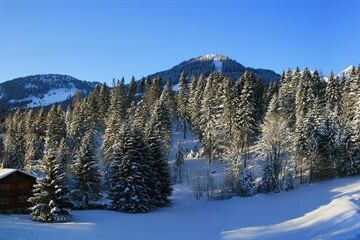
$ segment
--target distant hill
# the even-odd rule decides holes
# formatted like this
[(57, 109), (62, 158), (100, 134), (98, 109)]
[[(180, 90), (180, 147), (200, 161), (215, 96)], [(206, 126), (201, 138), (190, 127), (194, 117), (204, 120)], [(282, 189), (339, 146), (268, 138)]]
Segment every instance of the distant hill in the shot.
[(55, 103), (63, 102), (70, 99), (76, 92), (80, 92), (86, 95), (94, 89), (98, 83), (83, 81), (67, 75), (55, 74), (44, 74), (40, 75), (35, 75), (17, 78), (6, 82), (0, 83), (0, 102), (1, 110), (10, 109), (21, 107), (33, 107), (48, 106)]
[(280, 75), (271, 70), (263, 69), (257, 69), (243, 66), (243, 65), (233, 60), (226, 56), (217, 54), (208, 54), (203, 56), (191, 59), (183, 62), (175, 66), (170, 69), (152, 74), (146, 77), (152, 78), (158, 76), (159, 76), (165, 81), (170, 80), (174, 86), (178, 83), (179, 77), (182, 71), (184, 71), (190, 76), (194, 75), (198, 77), (200, 74), (204, 74), (206, 76), (210, 75), (212, 71), (217, 71), (233, 79), (238, 79), (247, 69), (258, 75), (263, 81), (266, 84), (273, 80), (279, 81)]

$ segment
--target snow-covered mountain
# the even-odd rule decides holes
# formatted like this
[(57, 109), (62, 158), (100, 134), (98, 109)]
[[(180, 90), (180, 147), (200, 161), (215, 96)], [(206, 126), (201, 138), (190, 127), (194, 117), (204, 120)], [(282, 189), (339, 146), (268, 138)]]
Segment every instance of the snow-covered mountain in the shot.
[(0, 104), (2, 109), (16, 108), (21, 107), (33, 107), (48, 106), (52, 104), (66, 101), (70, 99), (76, 92), (80, 92), (86, 95), (100, 83), (83, 81), (67, 75), (53, 74), (45, 74), (43, 75), (35, 75), (17, 78), (6, 82), (0, 83)]
[(165, 81), (170, 80), (174, 86), (178, 83), (179, 77), (182, 71), (184, 71), (190, 76), (198, 76), (203, 73), (206, 76), (210, 75), (212, 71), (217, 71), (233, 79), (238, 79), (247, 69), (257, 74), (266, 84), (273, 80), (280, 80), (280, 75), (271, 70), (263, 69), (258, 69), (246, 67), (232, 59), (224, 55), (218, 54), (206, 54), (206, 55), (190, 59), (179, 64), (175, 66), (170, 69), (152, 74), (146, 77), (152, 78), (158, 76), (159, 76)]

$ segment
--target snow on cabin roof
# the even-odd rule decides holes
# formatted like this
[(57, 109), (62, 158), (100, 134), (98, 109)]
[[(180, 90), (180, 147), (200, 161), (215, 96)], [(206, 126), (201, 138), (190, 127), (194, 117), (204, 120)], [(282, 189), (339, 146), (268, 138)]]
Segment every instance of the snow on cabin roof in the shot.
[(29, 176), (36, 178), (36, 177), (32, 175), (17, 169), (3, 168), (5, 169), (0, 169), (0, 180), (16, 172), (17, 172), (17, 171)]

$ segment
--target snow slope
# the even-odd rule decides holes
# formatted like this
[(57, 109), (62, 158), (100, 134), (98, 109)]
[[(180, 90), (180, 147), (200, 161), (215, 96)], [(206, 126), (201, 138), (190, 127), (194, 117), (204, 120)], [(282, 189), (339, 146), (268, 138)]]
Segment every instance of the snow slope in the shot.
[(345, 240), (360, 239), (360, 217), (359, 213), (360, 185), (360, 177), (340, 179), (304, 186), (292, 191), (275, 194), (261, 194), (251, 197), (209, 202), (204, 199), (196, 201), (190, 188), (186, 185), (175, 185), (174, 190), (172, 207), (162, 209), (146, 214), (128, 214), (112, 211), (99, 210), (75, 211), (73, 222), (58, 224), (44, 224), (31, 221), (28, 215), (0, 215), (0, 240), (96, 240), (100, 239), (115, 240), (121, 239), (132, 240), (201, 240), (266, 239), (281, 240), (340, 239)]
[(69, 99), (73, 96), (75, 95), (78, 90), (77, 88), (73, 87), (71, 88), (63, 88), (53, 89), (45, 93), (43, 97), (30, 96), (26, 98), (15, 100), (10, 100), (9, 103), (13, 103), (26, 102), (30, 101), (31, 102), (27, 104), (27, 107), (32, 107), (47, 106), (55, 103), (62, 102)]

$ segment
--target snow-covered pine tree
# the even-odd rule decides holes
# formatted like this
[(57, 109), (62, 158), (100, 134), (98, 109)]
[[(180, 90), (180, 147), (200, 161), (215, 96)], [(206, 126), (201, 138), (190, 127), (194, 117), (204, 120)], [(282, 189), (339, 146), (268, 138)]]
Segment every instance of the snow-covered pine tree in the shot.
[(191, 113), (191, 121), (193, 129), (193, 131), (194, 131), (200, 135), (199, 137), (201, 138), (200, 124), (201, 112), (203, 97), (206, 85), (206, 77), (205, 79), (204, 75), (200, 75), (198, 81), (197, 86), (195, 90), (194, 98)]
[(203, 96), (201, 107), (201, 115), (199, 121), (199, 128), (201, 132), (202, 141), (205, 146), (205, 152), (208, 157), (208, 162), (210, 163), (212, 161), (214, 148), (214, 144), (215, 132), (217, 120), (216, 107), (214, 99), (215, 97), (214, 78), (210, 75), (208, 80), (204, 91)]
[(192, 75), (190, 84), (189, 99), (189, 120), (191, 120), (191, 124), (194, 118), (196, 109), (196, 98), (195, 100), (197, 86), (198, 82), (199, 79)]
[(237, 110), (237, 117), (236, 121), (238, 134), (237, 132), (238, 139), (236, 139), (239, 144), (239, 147), (245, 154), (249, 152), (249, 146), (253, 143), (256, 131), (257, 131), (256, 112), (256, 106), (254, 88), (256, 77), (250, 71), (246, 71), (242, 77), (244, 83), (239, 104)]
[(46, 144), (48, 148), (57, 148), (59, 145), (61, 141), (66, 135), (66, 130), (64, 114), (60, 107), (61, 106), (53, 106), (50, 110), (47, 117), (47, 121), (46, 140)]
[(153, 182), (153, 173), (150, 168), (150, 164), (148, 160), (148, 149), (144, 143), (142, 134), (138, 131), (127, 128), (125, 132), (123, 142), (124, 142), (122, 151), (116, 148), (113, 154), (111, 173), (111, 184), (110, 197), (112, 201), (112, 207), (117, 210), (133, 213), (150, 211), (154, 207), (151, 199), (151, 194), (154, 190), (149, 187), (154, 186)]
[(74, 167), (75, 183), (75, 187), (72, 193), (73, 198), (81, 208), (88, 208), (90, 202), (100, 199), (101, 195), (101, 175), (99, 169), (98, 164), (95, 153), (95, 145), (94, 138), (95, 136), (93, 131), (89, 130), (86, 133), (83, 139), (78, 153), (76, 156)]
[(99, 115), (100, 113), (103, 117), (105, 122), (105, 120), (108, 112), (108, 109), (110, 105), (110, 90), (108, 86), (104, 83), (101, 87), (99, 103)]
[(306, 137), (303, 132), (305, 127), (306, 127), (305, 122), (306, 117), (308, 112), (311, 108), (311, 103), (315, 96), (311, 94), (310, 83), (312, 79), (310, 71), (306, 67), (302, 72), (301, 77), (298, 82), (297, 87), (295, 103), (295, 116), (296, 120), (295, 125), (295, 148), (296, 170), (297, 175), (300, 177), (300, 182), (303, 183), (306, 181), (305, 174), (308, 169), (305, 165), (306, 159)]
[(126, 114), (127, 108), (126, 109), (127, 101), (124, 82), (123, 81), (113, 89), (111, 96), (111, 102), (108, 113), (108, 117), (107, 117), (105, 133), (103, 137), (103, 143), (102, 148), (106, 158), (106, 162), (109, 162), (112, 155), (113, 147), (118, 136), (121, 132), (121, 130), (123, 123), (126, 118)]
[(172, 126), (170, 113), (166, 105), (166, 100), (162, 94), (160, 98), (160, 99), (156, 101), (150, 120), (146, 127), (145, 132), (146, 137), (155, 134), (159, 134), (160, 140), (160, 142), (164, 151), (166, 152), (170, 149), (171, 145), (171, 136)]
[(64, 184), (68, 186), (73, 186), (73, 157), (76, 152), (71, 150), (69, 146), (69, 142), (68, 138), (63, 138), (60, 142), (60, 143), (57, 149), (57, 154), (56, 159), (57, 157), (57, 162), (59, 165), (61, 173), (63, 173), (64, 174), (63, 179)]
[(61, 141), (65, 135), (65, 130), (63, 114), (60, 108), (61, 107), (53, 106), (50, 110), (47, 117), (47, 128), (46, 133), (44, 157), (42, 161), (42, 173), (46, 176), (37, 180), (37, 183), (34, 188), (34, 196), (28, 200), (32, 204), (31, 213), (33, 220), (44, 222), (63, 222), (68, 220), (72, 215), (70, 210), (71, 204), (68, 197), (68, 190), (64, 183), (61, 163), (59, 163), (57, 158), (58, 152), (57, 150)]
[(223, 82), (224, 88), (223, 86), (224, 92), (224, 102), (223, 106), (224, 108), (222, 120), (221, 120), (223, 128), (225, 138), (224, 140), (224, 144), (228, 146), (231, 140), (232, 141), (233, 140), (233, 136), (235, 128), (236, 108), (236, 103), (234, 89), (234, 85), (233, 81), (229, 78), (224, 78)]
[(40, 139), (44, 142), (45, 137), (46, 133), (46, 131), (47, 125), (46, 127), (47, 119), (47, 113), (44, 108), (40, 108), (40, 110), (38, 112), (36, 122), (35, 124), (36, 128), (36, 132), (40, 137)]
[(145, 99), (144, 99), (147, 105), (147, 108), (151, 110), (152, 110), (153, 107), (155, 103), (159, 98), (161, 94), (162, 90), (161, 86), (162, 82), (162, 79), (159, 77), (161, 76), (158, 76), (156, 77), (150, 81), (149, 79), (147, 82), (147, 89)]
[(42, 162), (42, 170), (46, 177), (38, 179), (33, 191), (34, 195), (28, 200), (32, 204), (31, 211), (31, 215), (33, 220), (43, 222), (64, 222), (69, 220), (72, 216), (71, 209), (70, 211), (71, 204), (68, 198), (68, 192), (62, 181), (63, 175), (60, 170), (60, 167), (56, 160), (56, 152), (55, 148), (48, 148), (50, 143), (48, 140), (45, 152), (45, 157)]
[(189, 119), (190, 118), (189, 103), (189, 94), (190, 94), (188, 78), (185, 72), (182, 72), (180, 76), (179, 83), (179, 87), (177, 97), (177, 112), (179, 117), (182, 121), (183, 133), (183, 138), (186, 139), (187, 128)]
[(44, 146), (40, 138), (37, 134), (31, 134), (28, 140), (27, 140), (25, 156), (24, 161), (24, 170), (29, 173), (33, 174), (37, 176), (40, 176), (41, 170), (41, 161), (43, 157)]
[(8, 168), (23, 169), (24, 165), (25, 149), (24, 135), (25, 137), (25, 129), (23, 124), (24, 120), (24, 114), (21, 113), (20, 110), (17, 110), (14, 115), (10, 123), (6, 140), (5, 147), (5, 151), (6, 155), (3, 162), (3, 168)]
[(167, 81), (164, 87), (160, 97), (165, 103), (167, 109), (170, 114), (171, 120), (174, 120), (176, 117), (176, 106), (174, 92), (172, 89), (170, 81)]
[(358, 97), (360, 90), (360, 75), (359, 70), (354, 67), (353, 67), (350, 73), (350, 78), (345, 81), (344, 86), (342, 90), (343, 101), (342, 102), (342, 120), (348, 124), (351, 125), (351, 123), (354, 117), (355, 113), (355, 109), (358, 98)]
[(166, 206), (170, 203), (168, 198), (171, 194), (172, 189), (171, 188), (171, 180), (170, 176), (167, 162), (164, 155), (164, 146), (162, 143), (161, 135), (156, 126), (153, 126), (153, 129), (149, 129), (145, 140), (149, 151), (149, 158), (147, 161), (151, 162), (150, 166), (152, 174), (151, 178), (153, 179), (150, 182), (154, 184), (153, 189), (150, 196), (154, 205), (159, 207)]
[(329, 79), (327, 83), (325, 95), (326, 107), (327, 116), (328, 115), (332, 116), (333, 119), (338, 119), (340, 113), (341, 95), (340, 88), (340, 84), (338, 80), (332, 72), (329, 77)]
[(278, 96), (278, 102), (279, 114), (281, 114), (285, 119), (289, 119), (289, 123), (290, 127), (294, 127), (295, 123), (295, 108), (296, 90), (297, 84), (295, 79), (295, 75), (299, 74), (299, 69), (297, 69), (294, 73), (289, 70), (283, 73), (280, 85)]

